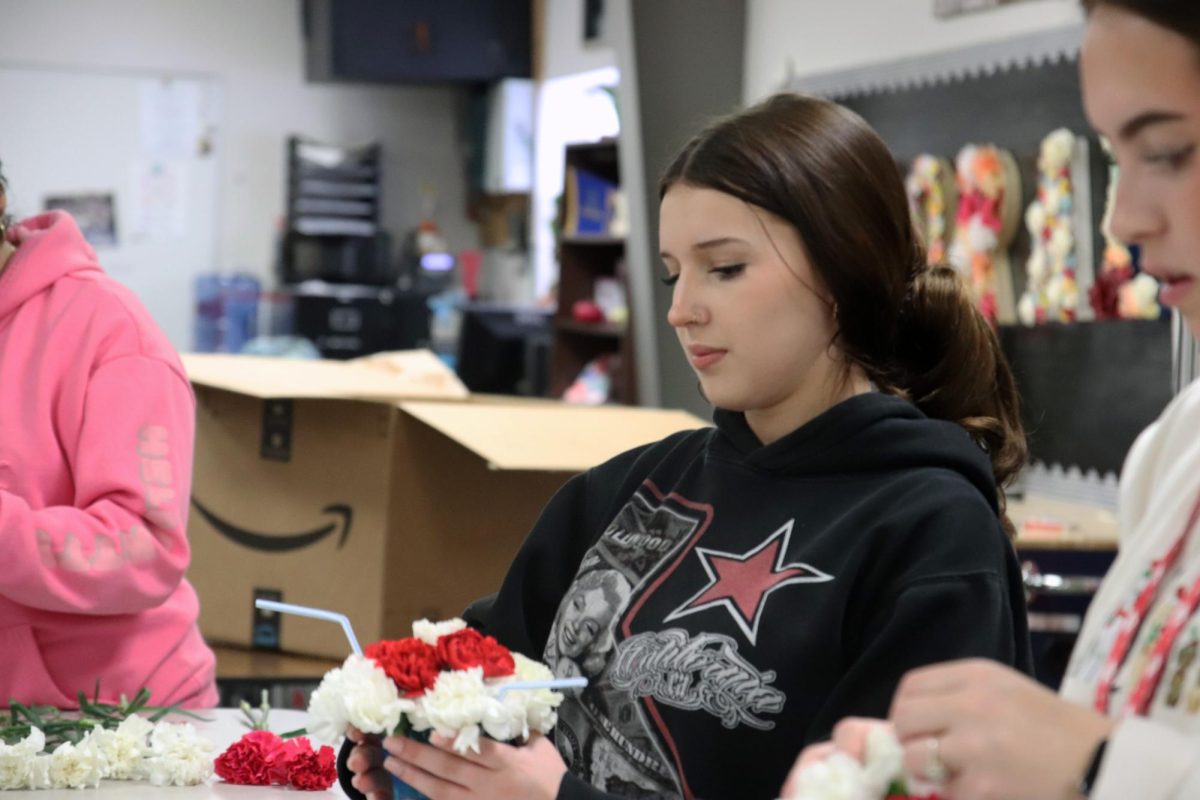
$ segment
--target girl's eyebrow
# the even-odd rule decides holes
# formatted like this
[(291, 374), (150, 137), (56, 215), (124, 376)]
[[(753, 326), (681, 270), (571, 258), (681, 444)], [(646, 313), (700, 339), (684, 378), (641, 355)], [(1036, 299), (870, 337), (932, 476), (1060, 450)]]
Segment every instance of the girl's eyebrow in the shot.
[(1184, 121), (1185, 115), (1179, 113), (1157, 110), (1151, 110), (1139, 114), (1125, 123), (1120, 129), (1119, 138), (1125, 141), (1131, 140), (1148, 127), (1175, 122)]
[[(706, 250), (730, 244), (750, 244), (746, 240), (736, 237), (726, 236), (716, 238), (700, 242), (692, 246), (692, 250)], [(664, 258), (673, 258), (670, 253), (664, 250), (660, 252), (660, 257)]]

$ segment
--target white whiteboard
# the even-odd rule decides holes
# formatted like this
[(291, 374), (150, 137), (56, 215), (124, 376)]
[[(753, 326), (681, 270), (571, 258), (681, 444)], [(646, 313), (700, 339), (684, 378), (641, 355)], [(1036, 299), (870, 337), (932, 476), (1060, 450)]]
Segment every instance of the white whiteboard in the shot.
[(116, 244), (94, 246), (105, 271), (136, 293), (178, 350), (191, 350), (194, 276), (216, 270), (216, 216), (221, 98), (221, 84), (214, 78), (188, 76), (175, 78), (146, 73), (0, 64), (0, 96), (5, 98), (4, 120), (0, 127), (0, 155), (9, 184), (9, 212), (19, 218), (42, 212), (46, 198), (66, 195), (111, 194), (115, 200)]

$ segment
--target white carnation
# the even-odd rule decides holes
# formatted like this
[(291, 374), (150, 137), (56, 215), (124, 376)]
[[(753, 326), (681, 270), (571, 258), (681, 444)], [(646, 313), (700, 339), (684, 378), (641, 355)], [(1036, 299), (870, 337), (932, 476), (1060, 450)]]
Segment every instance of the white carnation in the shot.
[(840, 752), (835, 752), (826, 759), (807, 765), (797, 776), (795, 790), (787, 800), (878, 800), (878, 793), (872, 794), (867, 784), (866, 774), (862, 765), (850, 755)]
[(102, 754), (95, 742), (86, 737), (77, 745), (66, 741), (55, 749), (51, 757), (48, 774), (51, 785), (55, 788), (75, 788), (98, 787), (106, 771), (106, 763)]
[(34, 757), (23, 753), (0, 752), (0, 791), (23, 789), (29, 787), (31, 776), (31, 768)]
[(401, 698), (395, 684), (375, 662), (363, 656), (351, 655), (342, 666), (328, 672), (310, 698), (307, 729), (312, 738), (332, 743), (340, 739), (351, 725), (366, 733), (389, 734), (396, 728), (403, 712), (413, 708), (413, 703)]
[(213, 745), (201, 736), (190, 723), (174, 724), (164, 722), (156, 724), (150, 735), (147, 755), (142, 761), (141, 777), (157, 786), (187, 786), (202, 783), (212, 774), (212, 761)]
[(116, 728), (116, 732), (137, 740), (145, 746), (150, 735), (155, 728), (155, 724), (142, 717), (135, 714), (124, 719)]
[(436, 646), (437, 641), (440, 637), (454, 633), (467, 627), (465, 621), (459, 618), (454, 618), (449, 620), (438, 622), (432, 622), (427, 619), (418, 620), (412, 624), (413, 636), (431, 646)]
[(444, 737), (455, 737), (454, 748), (460, 752), (470, 749), (478, 752), (479, 727), (489, 714), (489, 705), (498, 703), (484, 683), (482, 668), (475, 668), (441, 673), (433, 687), (417, 700), (415, 713), (413, 714), (414, 726), (420, 730), (430, 726)]
[[(506, 693), (505, 700), (511, 697), (517, 702), (524, 704), (525, 728), (546, 734), (555, 726), (557, 719), (556, 709), (563, 702), (564, 696), (559, 692), (547, 689), (519, 690)], [(514, 678), (518, 681), (545, 681), (553, 679), (553, 673), (545, 664), (527, 658), (518, 653), (513, 653), (515, 668)], [(524, 735), (529, 735), (527, 730)]]
[(45, 745), (45, 737), (42, 731), (36, 727), (31, 727), (31, 731), (25, 738), (13, 745), (9, 745), (0, 740), (0, 790), (9, 790), (28, 788), (32, 777), (31, 771), (34, 756), (42, 751)]
[(808, 764), (797, 776), (794, 791), (786, 800), (879, 800), (893, 782), (903, 778), (903, 750), (893, 731), (888, 727), (878, 726), (868, 730), (864, 755), (865, 765), (845, 752), (836, 751), (826, 759)]
[(7, 745), (0, 741), (0, 753), (10, 752), (31, 755), (41, 753), (45, 747), (45, 736), (43, 732), (35, 726), (31, 726), (31, 732), (23, 739), (19, 742), (13, 745)]
[(882, 796), (892, 782), (903, 776), (903, 749), (893, 732), (888, 728), (877, 726), (869, 730), (866, 738), (864, 779), (870, 792), (876, 796)]
[(116, 780), (128, 780), (133, 778), (142, 755), (142, 748), (127, 737), (118, 736), (117, 731), (100, 729), (89, 735), (105, 759), (107, 766), (107, 770), (104, 777)]
[(48, 754), (38, 754), (30, 757), (29, 768), (28, 785), (30, 789), (48, 789), (52, 787), (50, 776), (50, 768), (52, 761), (52, 756)]
[(517, 652), (513, 652), (514, 666), (514, 679), (521, 681), (547, 681), (554, 679), (554, 673), (546, 664), (529, 658)]
[(485, 704), (483, 717), (481, 724), (484, 731), (488, 736), (498, 741), (505, 742), (527, 738), (529, 730), (526, 722), (525, 705), (519, 695), (523, 692), (508, 692), (503, 698)]
[(117, 780), (134, 780), (141, 772), (141, 760), (148, 750), (147, 734), (154, 726), (138, 716), (127, 718), (140, 720), (145, 726), (134, 724), (128, 725), (123, 721), (116, 730), (95, 729), (89, 735), (104, 756), (108, 766), (105, 777)]

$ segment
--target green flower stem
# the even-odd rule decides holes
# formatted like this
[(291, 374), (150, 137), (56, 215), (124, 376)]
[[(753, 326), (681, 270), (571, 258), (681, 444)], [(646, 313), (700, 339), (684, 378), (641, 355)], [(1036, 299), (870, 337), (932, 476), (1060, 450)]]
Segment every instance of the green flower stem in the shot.
[(78, 743), (86, 734), (96, 728), (115, 729), (127, 718), (139, 712), (150, 712), (149, 721), (156, 722), (172, 712), (203, 721), (209, 720), (193, 712), (182, 710), (176, 705), (165, 707), (149, 706), (150, 690), (141, 688), (131, 700), (122, 695), (118, 704), (99, 702), (100, 690), (98, 682), (93, 697), (90, 701), (84, 692), (78, 692), (79, 709), (65, 710), (49, 706), (23, 704), (10, 698), (7, 719), (0, 717), (0, 742), (14, 744), (29, 736), (33, 727), (40, 729), (46, 737), (46, 751), (52, 751), (64, 742)]

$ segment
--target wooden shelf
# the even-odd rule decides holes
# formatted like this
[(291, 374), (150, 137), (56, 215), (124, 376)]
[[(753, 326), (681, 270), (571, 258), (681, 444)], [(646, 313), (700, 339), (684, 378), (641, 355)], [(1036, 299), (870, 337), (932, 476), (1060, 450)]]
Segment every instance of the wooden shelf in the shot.
[[(589, 363), (598, 358), (608, 359), (612, 372), (611, 403), (637, 404), (637, 391), (632, 338), (629, 324), (595, 323), (578, 322), (569, 316), (575, 302), (594, 299), (597, 280), (603, 279), (624, 281), (625, 238), (606, 234), (561, 235), (556, 243), (559, 268), (558, 301), (560, 311), (553, 324), (553, 343), (549, 380), (549, 395), (559, 398)], [(615, 138), (592, 143), (567, 145), (565, 154), (566, 166), (591, 173), (616, 186), (621, 185), (617, 143)], [(628, 285), (624, 290), (628, 301)], [(564, 185), (564, 197), (569, 193)]]
[(601, 323), (594, 323), (582, 322), (567, 318), (556, 318), (554, 323), (556, 328), (559, 332), (599, 337), (619, 338), (626, 333), (626, 325), (605, 322)]

